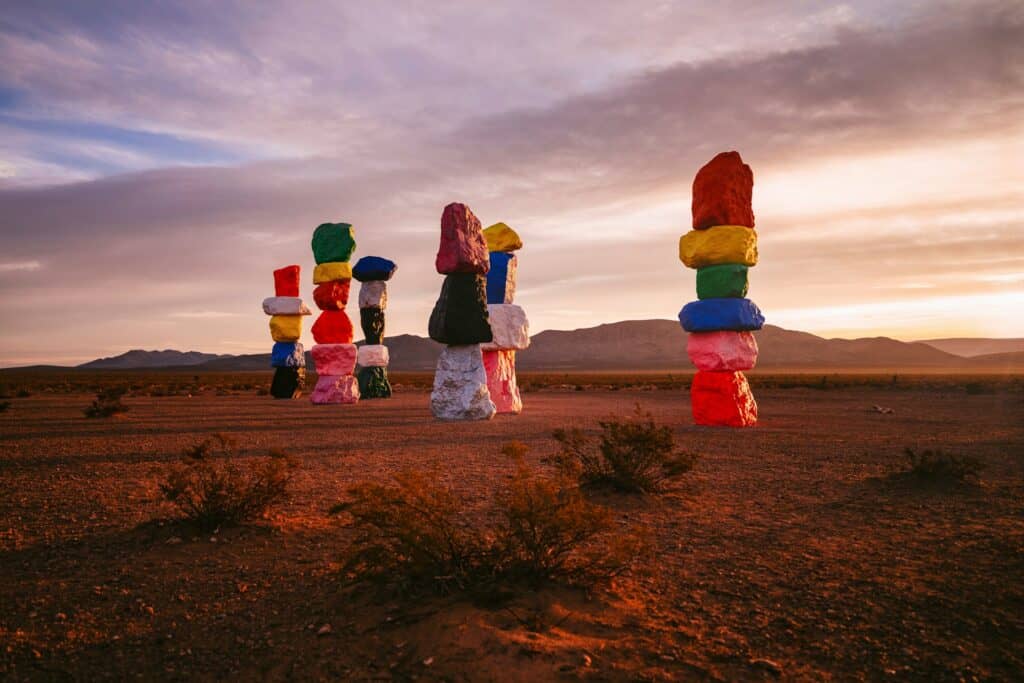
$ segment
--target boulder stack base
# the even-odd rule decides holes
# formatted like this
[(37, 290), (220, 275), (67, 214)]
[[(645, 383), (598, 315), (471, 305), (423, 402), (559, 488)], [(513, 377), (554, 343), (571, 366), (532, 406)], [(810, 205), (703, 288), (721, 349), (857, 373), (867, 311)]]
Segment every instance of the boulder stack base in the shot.
[(758, 419), (758, 408), (742, 371), (752, 369), (756, 363), (758, 348), (752, 332), (763, 327), (764, 318), (757, 306), (748, 299), (748, 269), (758, 263), (757, 243), (752, 206), (753, 173), (736, 151), (720, 153), (697, 172), (693, 185), (692, 229), (681, 236), (679, 242), (679, 258), (686, 266), (697, 270), (697, 300), (686, 304), (679, 313), (680, 324), (688, 334), (687, 352), (697, 371), (691, 386), (691, 402), (694, 421), (700, 425), (739, 427), (754, 426)]

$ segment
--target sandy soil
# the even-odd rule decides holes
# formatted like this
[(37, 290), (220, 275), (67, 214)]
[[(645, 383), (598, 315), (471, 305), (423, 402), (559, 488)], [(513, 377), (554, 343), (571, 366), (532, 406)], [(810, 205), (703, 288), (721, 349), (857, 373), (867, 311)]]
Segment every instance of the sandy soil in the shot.
[[(1021, 393), (917, 390), (775, 388), (758, 391), (764, 422), (756, 429), (738, 431), (693, 427), (685, 391), (550, 391), (526, 394), (524, 415), (471, 424), (439, 424), (429, 418), (427, 393), (415, 391), (353, 407), (319, 407), (249, 395), (126, 399), (131, 412), (111, 420), (85, 420), (81, 413), (90, 395), (17, 397), (0, 417), (0, 675), (11, 680), (181, 679), (536, 680), (584, 678), (599, 680), (849, 680), (1019, 680), (1024, 672), (1024, 405)], [(450, 596), (396, 602), (345, 588), (336, 571), (350, 533), (325, 512), (358, 479), (380, 479), (405, 467), (441, 467), (464, 496), (482, 501), (511, 468), (500, 447), (513, 438), (528, 443), (534, 460), (552, 451), (551, 429), (569, 425), (595, 431), (598, 418), (629, 411), (637, 402), (674, 427), (679, 446), (703, 454), (697, 468), (664, 496), (601, 496), (624, 517), (652, 529), (657, 559), (593, 595), (562, 587), (522, 596), (503, 608), (482, 608)], [(291, 499), (267, 521), (205, 536), (183, 535), (156, 489), (162, 472), (187, 447), (214, 431), (237, 438), (243, 457), (284, 447), (302, 462)], [(917, 485), (898, 476), (904, 447), (934, 447), (977, 456), (987, 464), (980, 483), (941, 487)], [(895, 409), (891, 416), (869, 410), (875, 404)]]

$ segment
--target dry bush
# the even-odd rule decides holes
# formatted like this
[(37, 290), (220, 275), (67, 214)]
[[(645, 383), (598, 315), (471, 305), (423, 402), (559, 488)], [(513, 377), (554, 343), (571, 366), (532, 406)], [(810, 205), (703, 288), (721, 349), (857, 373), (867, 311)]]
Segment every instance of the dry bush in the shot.
[(287, 454), (273, 450), (267, 457), (251, 459), (242, 465), (234, 460), (235, 443), (227, 437), (217, 434), (186, 450), (182, 462), (172, 467), (159, 487), (165, 498), (177, 506), (187, 520), (205, 531), (262, 516), (271, 506), (287, 498), (287, 489), (297, 465)]
[(342, 569), (356, 581), (368, 580), (406, 592), (427, 589), (443, 592), (461, 591), (481, 595), (525, 581), (534, 585), (551, 580), (586, 586), (598, 583), (625, 571), (646, 548), (646, 537), (634, 529), (617, 536), (611, 511), (585, 500), (577, 487), (564, 478), (545, 476), (524, 465), (521, 456), (525, 448), (521, 444), (504, 449), (517, 460), (515, 476), (495, 496), (487, 510), (473, 510), (434, 474), (408, 471), (395, 476), (389, 484), (361, 483), (350, 489), (351, 501), (335, 506), (331, 512), (348, 514), (357, 533)]
[(638, 404), (632, 419), (599, 421), (602, 432), (596, 445), (577, 428), (554, 430), (553, 437), (560, 445), (560, 451), (549, 459), (564, 475), (577, 477), (582, 485), (608, 486), (617, 490), (631, 492), (656, 492), (662, 489), (667, 480), (692, 470), (698, 459), (697, 455), (675, 450), (671, 427), (656, 425), (651, 414), (642, 410)]
[(904, 452), (908, 462), (908, 473), (919, 479), (929, 481), (963, 481), (967, 479), (977, 479), (985, 466), (981, 461), (971, 456), (946, 453), (940, 450), (924, 450), (919, 453), (908, 447)]
[(89, 418), (104, 418), (126, 412), (130, 409), (122, 403), (122, 398), (126, 392), (126, 389), (122, 387), (108, 387), (100, 390), (97, 394), (91, 405), (83, 410), (84, 415)]
[(9, 409), (11, 405), (11, 401), (0, 401), (0, 413), (5, 412)]

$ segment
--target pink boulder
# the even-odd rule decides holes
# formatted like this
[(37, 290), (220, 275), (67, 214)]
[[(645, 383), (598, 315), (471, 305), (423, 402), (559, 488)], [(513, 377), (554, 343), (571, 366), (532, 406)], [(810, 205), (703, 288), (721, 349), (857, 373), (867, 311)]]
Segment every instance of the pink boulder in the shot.
[(749, 166), (745, 164), (738, 152), (732, 151), (718, 154), (698, 171), (693, 182), (692, 199), (693, 228), (697, 230), (723, 225), (754, 227), (754, 218), (752, 207), (753, 174)]
[(440, 244), (435, 263), (437, 272), (441, 274), (466, 273), (485, 275), (489, 269), (489, 256), (485, 238), (481, 229), (481, 223), (468, 206), (460, 203), (452, 203), (445, 207), (442, 214)]
[(490, 397), (496, 408), (496, 413), (504, 413), (519, 414), (523, 408), (515, 372), (515, 350), (486, 350), (482, 352)]
[(691, 399), (694, 421), (700, 425), (742, 427), (755, 425), (758, 417), (757, 405), (752, 395), (747, 381), (742, 372), (715, 372), (699, 371), (695, 374), (691, 387)]
[(697, 369), (702, 371), (725, 372), (751, 369), (755, 366), (758, 354), (758, 348), (754, 335), (748, 331), (734, 331), (722, 330), (709, 332), (696, 332), (688, 334), (687, 351), (691, 361)]
[(353, 404), (359, 402), (360, 394), (357, 377), (350, 375), (337, 376), (333, 375), (319, 375), (316, 385), (311, 395), (311, 403), (316, 404)]
[(336, 343), (338, 344), (316, 344), (311, 349), (312, 358), (318, 375), (331, 375), (336, 376), (353, 374), (358, 352), (357, 347), (353, 344)]

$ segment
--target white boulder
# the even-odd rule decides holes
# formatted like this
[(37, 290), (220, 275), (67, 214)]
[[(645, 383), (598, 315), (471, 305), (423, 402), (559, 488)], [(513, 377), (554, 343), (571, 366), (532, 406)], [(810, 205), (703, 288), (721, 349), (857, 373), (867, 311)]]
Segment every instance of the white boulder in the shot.
[(304, 304), (301, 298), (295, 297), (274, 296), (264, 299), (262, 304), (265, 314), (270, 315), (311, 315), (311, 311)]
[(387, 304), (387, 283), (384, 281), (369, 281), (361, 283), (359, 294), (359, 307), (364, 308), (377, 307), (385, 311)]
[(497, 410), (490, 397), (480, 345), (445, 346), (439, 357), (431, 397), (431, 411), (436, 418), (447, 420), (482, 420), (492, 418)]
[(357, 364), (361, 367), (387, 367), (389, 363), (389, 352), (387, 346), (383, 345), (364, 345), (359, 347), (358, 351)]
[(526, 349), (530, 342), (528, 321), (524, 310), (516, 304), (488, 304), (488, 311), (493, 341), (482, 345), (482, 350), (519, 350)]

